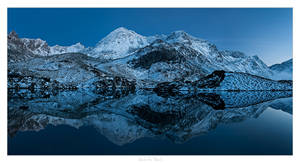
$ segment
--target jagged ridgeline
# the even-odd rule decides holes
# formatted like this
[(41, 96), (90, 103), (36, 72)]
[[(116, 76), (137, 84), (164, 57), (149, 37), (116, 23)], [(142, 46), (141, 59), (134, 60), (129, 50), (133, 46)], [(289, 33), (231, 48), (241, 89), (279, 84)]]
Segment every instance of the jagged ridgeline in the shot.
[[(165, 91), (196, 90), (231, 90), (235, 91), (246, 90), (271, 90), (275, 91), (292, 90), (292, 60), (276, 65), (269, 67), (257, 56), (248, 56), (241, 52), (235, 51), (221, 51), (213, 44), (207, 41), (192, 36), (182, 31), (177, 31), (167, 35), (159, 35), (146, 37), (124, 28), (118, 28), (101, 40), (93, 47), (85, 47), (79, 43), (69, 46), (50, 46), (44, 41), (40, 39), (35, 39), (19, 38), (15, 31), (11, 32), (8, 36), (8, 89), (15, 89), (89, 89), (104, 94), (111, 94), (111, 92), (118, 92), (122, 93), (131, 92), (145, 88), (149, 88), (153, 89), (157, 92)], [(289, 73), (290, 75), (280, 77), (276, 74), (280, 72)]]

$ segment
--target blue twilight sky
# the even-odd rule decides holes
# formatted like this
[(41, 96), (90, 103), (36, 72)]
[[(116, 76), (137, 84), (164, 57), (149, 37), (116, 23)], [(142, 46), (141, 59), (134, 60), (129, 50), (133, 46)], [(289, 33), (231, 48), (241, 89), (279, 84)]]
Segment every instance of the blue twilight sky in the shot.
[(158, 34), (168, 34), (177, 30), (183, 30), (192, 35), (209, 41), (216, 44), (217, 48), (222, 50), (226, 49), (233, 50), (238, 50), (244, 52), (248, 55), (257, 55), (268, 65), (281, 62), (292, 58), (292, 8), (259, 8), (255, 9), (243, 8), (172, 8), (167, 9), (163, 8), (150, 9), (152, 8), (141, 8), (137, 9), (131, 8), (59, 8), (8, 8), (8, 32), (14, 30), (18, 33), (20, 37), (35, 38), (40, 38), (47, 41), (49, 45), (70, 45), (79, 42), (86, 46), (93, 46), (110, 32), (119, 27), (124, 27), (134, 31), (142, 35), (147, 36)]

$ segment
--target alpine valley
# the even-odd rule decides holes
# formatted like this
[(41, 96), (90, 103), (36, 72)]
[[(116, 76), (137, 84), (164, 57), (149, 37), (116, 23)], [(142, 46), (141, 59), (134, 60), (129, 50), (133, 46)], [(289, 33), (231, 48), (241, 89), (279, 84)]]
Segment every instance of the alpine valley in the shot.
[[(69, 46), (49, 46), (45, 40), (37, 39), (19, 38), (16, 32), (12, 31), (8, 36), (8, 88), (49, 89), (96, 89), (102, 91), (110, 90), (135, 91), (142, 89), (154, 89), (158, 91), (166, 90), (170, 91), (177, 90), (259, 90), (292, 90), (292, 59), (286, 62), (268, 67), (258, 56), (249, 56), (241, 52), (228, 50), (222, 51), (218, 50), (215, 45), (207, 41), (192, 36), (182, 31), (176, 31), (168, 35), (159, 35), (146, 37), (125, 28), (121, 27), (110, 33), (93, 47), (85, 47), (79, 43)], [(278, 75), (278, 73), (284, 73), (285, 75)]]

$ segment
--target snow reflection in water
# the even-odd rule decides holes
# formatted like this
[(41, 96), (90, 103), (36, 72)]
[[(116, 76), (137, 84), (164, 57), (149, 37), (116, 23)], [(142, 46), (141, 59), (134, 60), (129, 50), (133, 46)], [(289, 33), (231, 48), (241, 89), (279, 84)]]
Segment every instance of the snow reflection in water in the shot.
[(84, 126), (92, 126), (113, 143), (121, 146), (125, 144), (131, 143), (140, 138), (145, 137), (161, 137), (166, 138), (175, 143), (183, 143), (195, 136), (207, 133), (216, 128), (217, 125), (226, 123), (239, 122), (252, 118), (257, 118), (261, 114), (269, 107), (292, 114), (292, 92), (253, 91), (243, 92), (201, 92), (193, 94), (184, 92), (176, 94), (161, 93), (157, 94), (150, 91), (143, 91), (136, 93), (120, 93), (103, 96), (91, 91), (66, 91), (60, 92), (54, 91), (50, 92), (23, 90), (9, 90), (8, 105), (8, 131), (10, 138), (19, 132), (30, 131), (40, 131), (50, 124), (55, 126), (62, 125), (66, 125), (78, 128)]

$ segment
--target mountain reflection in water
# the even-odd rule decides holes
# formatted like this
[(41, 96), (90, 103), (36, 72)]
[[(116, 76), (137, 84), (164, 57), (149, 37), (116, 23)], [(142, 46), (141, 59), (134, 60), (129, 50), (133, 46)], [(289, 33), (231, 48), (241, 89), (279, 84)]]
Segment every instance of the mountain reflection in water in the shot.
[(8, 90), (8, 130), (9, 138), (13, 139), (16, 134), (27, 131), (40, 131), (49, 125), (57, 126), (60, 125), (67, 125), (78, 129), (84, 126), (92, 126), (111, 142), (117, 145), (121, 146), (132, 143), (139, 139), (144, 137), (157, 138), (165, 138), (176, 144), (184, 143), (193, 138), (213, 131), (219, 124), (227, 124), (235, 122), (241, 122), (248, 119), (259, 117), (268, 107), (288, 113), (292, 115), (292, 92), (286, 91), (277, 91), (279, 92), (265, 91), (225, 92), (204, 92), (192, 93), (181, 92), (177, 94), (159, 93), (158, 94), (150, 91), (142, 91), (135, 93), (118, 93), (103, 96), (91, 91), (54, 91), (50, 92), (26, 90)]

